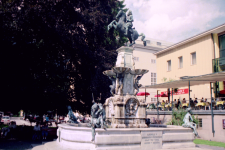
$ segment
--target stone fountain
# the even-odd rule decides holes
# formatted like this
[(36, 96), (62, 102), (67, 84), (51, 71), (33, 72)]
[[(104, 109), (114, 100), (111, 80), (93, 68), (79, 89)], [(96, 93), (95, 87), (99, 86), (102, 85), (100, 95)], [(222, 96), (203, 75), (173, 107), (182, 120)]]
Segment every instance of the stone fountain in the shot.
[(105, 103), (106, 117), (111, 123), (113, 128), (133, 128), (148, 127), (145, 123), (146, 113), (146, 106), (145, 99), (136, 96), (139, 90), (140, 85), (139, 81), (144, 74), (148, 72), (148, 70), (142, 69), (135, 69), (135, 66), (133, 54), (133, 47), (122, 47), (117, 50), (118, 54), (117, 60), (116, 62), (116, 66), (111, 69), (113, 70), (108, 70), (103, 72), (104, 75), (108, 76), (111, 81), (112, 81), (112, 85), (110, 85), (110, 91), (112, 96), (106, 99)]
[[(174, 126), (170, 125), (165, 128), (160, 127), (154, 128), (148, 128), (145, 123), (146, 113), (146, 104), (144, 98), (139, 98), (135, 95), (138, 93), (140, 86), (139, 81), (148, 70), (142, 69), (135, 69), (135, 65), (133, 57), (133, 48), (132, 46), (139, 35), (135, 29), (131, 28), (133, 19), (131, 10), (129, 11), (127, 16), (121, 9), (116, 17), (119, 21), (114, 20), (108, 25), (108, 29), (113, 27), (119, 30), (120, 35), (126, 35), (130, 42), (129, 47), (122, 47), (117, 50), (118, 54), (116, 65), (110, 70), (104, 71), (103, 74), (107, 76), (112, 81), (112, 85), (110, 85), (110, 91), (112, 96), (106, 99), (105, 104), (106, 119), (111, 122), (111, 126), (105, 130), (100, 128), (96, 128), (94, 134), (96, 139), (92, 140), (92, 129), (80, 123), (78, 124), (73, 123), (65, 124), (59, 124), (57, 132), (58, 137), (56, 141), (50, 142), (40, 146), (34, 147), (33, 150), (43, 149), (52, 150), (76, 149), (83, 150), (116, 150), (120, 149), (125, 150), (135, 150), (139, 149), (144, 150), (167, 149), (197, 150), (193, 142), (194, 138), (194, 134), (190, 128), (184, 128), (180, 126)], [(144, 34), (141, 34), (144, 45), (147, 43), (144, 40)], [(77, 122), (75, 118), (73, 122)], [(74, 118), (72, 114), (72, 118)]]

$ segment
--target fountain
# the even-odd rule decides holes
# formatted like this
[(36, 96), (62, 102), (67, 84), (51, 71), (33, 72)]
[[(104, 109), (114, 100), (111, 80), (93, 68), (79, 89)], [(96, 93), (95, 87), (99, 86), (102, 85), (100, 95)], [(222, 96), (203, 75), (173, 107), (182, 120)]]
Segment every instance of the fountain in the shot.
[(133, 128), (148, 127), (145, 123), (146, 115), (145, 111), (146, 107), (145, 99), (136, 97), (137, 92), (138, 93), (140, 85), (138, 83), (141, 78), (144, 74), (148, 72), (148, 70), (142, 69), (135, 69), (135, 65), (133, 57), (133, 48), (129, 47), (122, 47), (117, 50), (118, 54), (116, 65), (112, 70), (108, 70), (103, 72), (104, 75), (108, 76), (111, 81), (112, 79), (112, 85), (110, 85), (110, 91), (113, 96), (108, 98), (105, 103), (106, 116), (107, 120), (111, 122), (113, 128)]
[[(175, 149), (190, 150), (188, 149), (196, 150), (194, 142), (193, 144), (194, 135), (191, 129), (178, 126), (169, 125), (165, 128), (161, 127), (149, 127), (145, 124), (146, 114), (146, 104), (144, 98), (139, 98), (135, 95), (138, 93), (140, 86), (139, 81), (149, 70), (141, 69), (135, 69), (135, 65), (133, 57), (133, 49), (132, 45), (134, 45), (138, 35), (137, 31), (129, 27), (127, 37), (129, 38), (130, 42), (129, 46), (123, 46), (117, 50), (118, 54), (116, 65), (111, 70), (107, 70), (103, 72), (112, 82), (110, 89), (111, 97), (107, 98), (104, 104), (106, 116), (106, 120), (112, 124), (106, 129), (96, 128), (93, 135), (96, 138), (92, 139), (92, 128), (88, 127), (81, 123), (77, 124), (76, 123), (62, 124), (58, 125), (57, 135), (58, 137), (56, 141), (46, 143), (46, 144), (41, 147), (36, 147), (36, 149), (40, 148), (45, 149), (59, 150), (68, 149), (91, 150), (116, 150), (120, 149), (127, 150), (135, 150), (139, 149), (143, 150), (164, 149)], [(116, 22), (115, 20), (108, 25), (108, 30), (112, 27), (117, 28), (120, 32), (120, 34), (124, 35), (126, 22), (121, 22), (121, 18), (126, 14), (122, 11), (119, 11), (117, 17), (120, 21)], [(141, 34), (144, 45), (147, 43), (144, 40), (144, 34)], [(132, 13), (129, 12), (129, 18)], [(70, 118), (74, 118), (72, 114)], [(122, 24), (117, 27), (118, 24)]]

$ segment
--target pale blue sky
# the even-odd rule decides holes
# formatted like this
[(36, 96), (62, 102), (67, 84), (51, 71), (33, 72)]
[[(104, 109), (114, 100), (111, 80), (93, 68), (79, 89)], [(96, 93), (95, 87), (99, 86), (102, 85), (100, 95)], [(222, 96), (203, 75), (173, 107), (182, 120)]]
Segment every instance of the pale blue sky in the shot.
[(176, 43), (186, 39), (200, 33), (220, 25), (225, 23), (225, 0), (125, 0), (126, 8), (130, 9), (133, 13), (134, 19), (133, 27), (140, 33), (144, 33), (147, 37), (170, 42)]

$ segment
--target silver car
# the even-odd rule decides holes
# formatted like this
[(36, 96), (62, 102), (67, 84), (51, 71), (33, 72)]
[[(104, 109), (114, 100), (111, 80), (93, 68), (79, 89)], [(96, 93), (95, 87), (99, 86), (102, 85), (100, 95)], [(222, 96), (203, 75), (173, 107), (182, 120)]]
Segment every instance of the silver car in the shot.
[(8, 124), (10, 123), (10, 117), (8, 116), (3, 116), (1, 119), (1, 123)]

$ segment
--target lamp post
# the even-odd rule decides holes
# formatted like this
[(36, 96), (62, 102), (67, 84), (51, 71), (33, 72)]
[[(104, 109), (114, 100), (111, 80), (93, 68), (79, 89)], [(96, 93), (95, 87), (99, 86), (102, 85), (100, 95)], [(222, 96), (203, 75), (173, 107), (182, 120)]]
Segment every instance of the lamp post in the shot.
[(157, 119), (159, 119), (159, 115), (158, 106), (158, 91), (160, 90), (157, 90)]

